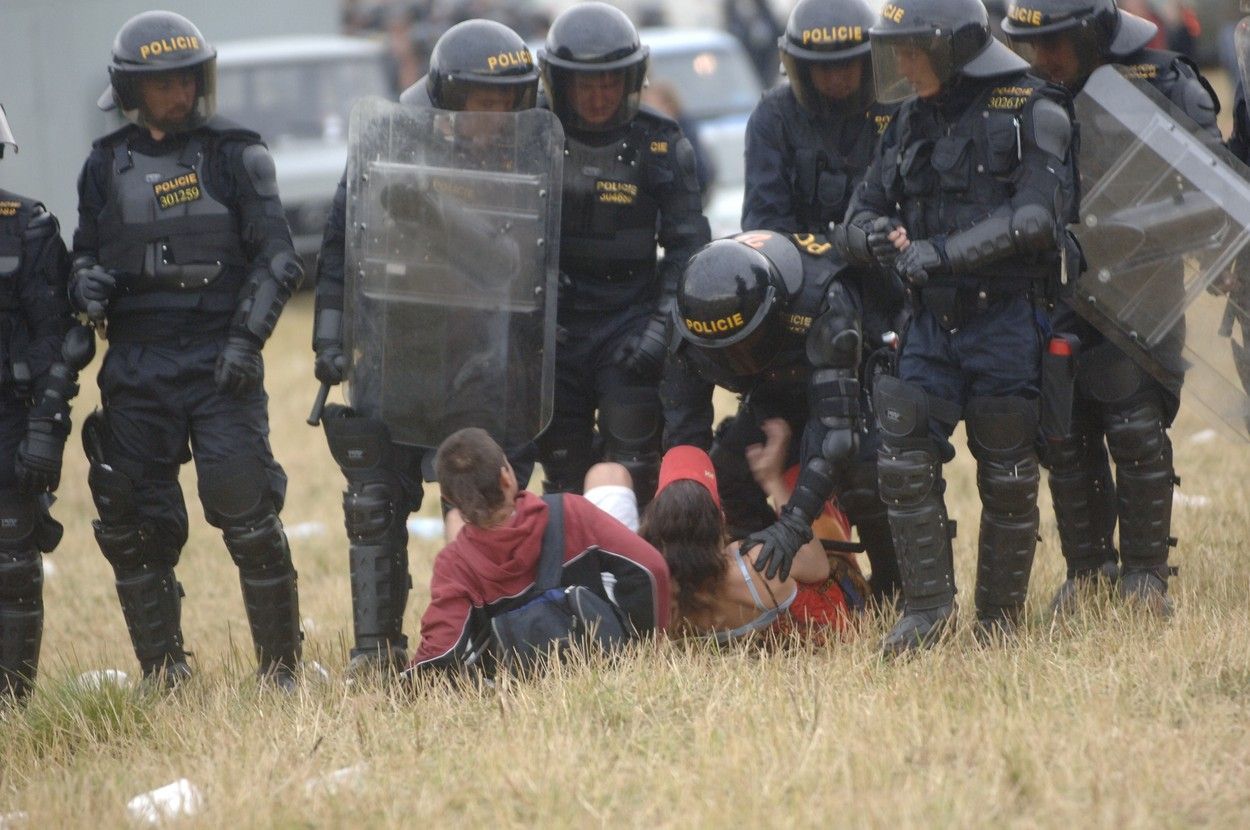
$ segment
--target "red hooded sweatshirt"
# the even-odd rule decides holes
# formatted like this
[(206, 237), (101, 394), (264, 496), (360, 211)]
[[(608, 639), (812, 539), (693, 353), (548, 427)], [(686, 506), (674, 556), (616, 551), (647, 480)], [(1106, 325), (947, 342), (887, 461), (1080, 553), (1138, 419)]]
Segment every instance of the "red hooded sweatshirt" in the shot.
[[(514, 515), (500, 527), (485, 529), (468, 524), (435, 558), (431, 583), (431, 601), (421, 620), (421, 642), (411, 664), (418, 669), (448, 669), (463, 664), (481, 638), (484, 615), (472, 612), (525, 593), (534, 583), (549, 513), (547, 504), (537, 496), (523, 490), (517, 496)], [(661, 554), (628, 528), (580, 496), (564, 494), (565, 553), (562, 586), (583, 585), (616, 602), (639, 633), (665, 629), (669, 621), (669, 571)]]

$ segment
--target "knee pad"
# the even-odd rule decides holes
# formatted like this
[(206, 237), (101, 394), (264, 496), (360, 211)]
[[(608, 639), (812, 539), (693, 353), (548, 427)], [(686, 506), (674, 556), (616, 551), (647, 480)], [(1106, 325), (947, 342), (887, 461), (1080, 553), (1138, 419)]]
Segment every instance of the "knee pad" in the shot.
[(343, 506), (346, 530), (351, 543), (376, 544), (382, 543), (395, 533), (397, 522), (403, 530), (402, 522), (407, 513), (401, 514), (398, 488), (395, 482), (382, 479), (366, 481), (353, 481), (349, 475), (349, 484), (343, 495)]
[(1125, 402), (1121, 406), (1109, 407), (1105, 415), (1105, 426), (1108, 449), (1117, 465), (1140, 464), (1160, 459), (1168, 446), (1162, 408), (1152, 396), (1142, 395)]
[(876, 459), (854, 463), (848, 470), (844, 480), (843, 486), (837, 495), (838, 504), (852, 522), (858, 524), (861, 519), (885, 513), (885, 505), (880, 495), (878, 466)]
[(227, 547), (236, 564), (245, 575), (266, 574), (273, 570), (287, 571), (290, 562), (286, 539), (274, 506), (263, 464), (254, 457), (244, 455), (204, 467), (199, 484), (200, 495), (209, 523), (221, 529)]
[(916, 448), (894, 451), (885, 446), (879, 451), (878, 462), (879, 486), (881, 497), (888, 506), (913, 507), (920, 505), (928, 498), (939, 478), (940, 468), (936, 454), (932, 449)]
[(35, 549), (29, 549), (23, 552), (0, 551), (0, 605), (38, 605), (42, 596), (43, 575), (41, 556)]
[(883, 441), (894, 447), (916, 445), (919, 440), (929, 444), (929, 409), (927, 393), (920, 387), (891, 376), (879, 376), (873, 384), (873, 404)]
[(1083, 395), (1099, 403), (1114, 403), (1126, 401), (1142, 390), (1148, 381), (1148, 377), (1129, 356), (1111, 342), (1104, 342), (1080, 354), (1077, 369), (1076, 386)]
[(599, 429), (604, 441), (604, 460), (620, 463), (629, 470), (641, 505), (646, 503), (654, 493), (657, 481), (663, 425), (662, 412), (657, 391), (651, 387), (621, 387), (605, 395), (599, 407)]
[(31, 497), (22, 495), (14, 491), (0, 493), (0, 554), (23, 554), (35, 548), (36, 532), (42, 518), (42, 511), (36, 501)]
[(389, 430), (383, 422), (354, 415), (347, 407), (328, 405), (322, 421), (331, 453), (336, 462), (350, 479), (353, 471), (375, 470), (387, 466), (388, 455), (392, 445)]
[(1015, 396), (1007, 397), (974, 397), (969, 400), (966, 409), (966, 425), (969, 447), (972, 453), (979, 461), (992, 459), (1005, 460), (1014, 460), (1025, 456), (1034, 457), (1033, 449), (1038, 435), (1039, 415), (1038, 401)]
[[(107, 426), (102, 412), (95, 411), (85, 419), (82, 429), (82, 439), (89, 462), (88, 485), (100, 518), (92, 523), (94, 534), (104, 556), (119, 576), (140, 571), (146, 564), (171, 569), (177, 562), (182, 541), (151, 522), (144, 522), (139, 514), (132, 478), (107, 457), (105, 448), (110, 442)], [(176, 483), (178, 474), (175, 468), (161, 473)]]

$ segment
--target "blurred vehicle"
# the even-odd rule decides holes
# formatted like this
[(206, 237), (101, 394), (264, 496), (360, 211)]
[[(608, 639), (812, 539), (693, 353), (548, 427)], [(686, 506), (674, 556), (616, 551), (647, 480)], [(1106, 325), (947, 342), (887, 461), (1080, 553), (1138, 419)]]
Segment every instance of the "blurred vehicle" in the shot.
[(747, 119), (763, 93), (762, 85), (744, 49), (736, 39), (722, 30), (667, 28), (642, 29), (641, 40), (651, 48), (649, 79), (652, 83), (667, 82), (679, 93), (684, 118), (696, 125), (703, 152), (710, 155), (715, 174), (705, 208), (713, 239), (739, 232), (744, 184), (744, 144)]
[(262, 134), (275, 160), (279, 188), (297, 253), (303, 257), (310, 286), (325, 222), (347, 158), (347, 134), (351, 108), (357, 99), (369, 95), (389, 97), (384, 46), (371, 40), (333, 36), (289, 36), (218, 43), (218, 111), (222, 115)]

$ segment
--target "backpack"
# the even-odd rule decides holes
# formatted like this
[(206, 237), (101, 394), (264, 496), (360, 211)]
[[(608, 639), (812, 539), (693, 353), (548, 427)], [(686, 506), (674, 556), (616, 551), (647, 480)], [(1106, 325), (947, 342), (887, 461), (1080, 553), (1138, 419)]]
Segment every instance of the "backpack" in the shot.
[(543, 497), (549, 507), (549, 520), (543, 535), (541, 552), (535, 584), (526, 592), (498, 610), (490, 610), (490, 647), (494, 654), (497, 666), (503, 666), (513, 673), (533, 674), (538, 672), (550, 656), (562, 660), (572, 653), (598, 651), (606, 653), (617, 650), (629, 640), (628, 628), (622, 612), (615, 604), (582, 585), (560, 586), (563, 569), (564, 549), (563, 497), (558, 493)]

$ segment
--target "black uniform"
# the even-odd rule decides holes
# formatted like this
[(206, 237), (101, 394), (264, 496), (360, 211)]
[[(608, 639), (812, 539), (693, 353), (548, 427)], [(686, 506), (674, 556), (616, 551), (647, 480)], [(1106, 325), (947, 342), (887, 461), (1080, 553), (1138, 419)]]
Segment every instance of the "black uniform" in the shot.
[(95, 142), (79, 179), (79, 225), (74, 238), (75, 280), (96, 266), (114, 275), (117, 284), (107, 307), (109, 348), (98, 378), (104, 407), (84, 425), (84, 440), (91, 463), (90, 483), (100, 515), (95, 534), (117, 577), (117, 588), (135, 649), (145, 673), (185, 671), (185, 655), (179, 621), (181, 588), (173, 576), (189, 527), (178, 467), (194, 457), (205, 518), (220, 530), (239, 572), (262, 673), (290, 674), (301, 653), (296, 576), (279, 516), (287, 481), (270, 448), (267, 397), (258, 380), (223, 392), (216, 377), (232, 349), (258, 352), (301, 274), (277, 191), (272, 160), (257, 134), (216, 118), (198, 127), (156, 141), (148, 131), (131, 124)]
[[(824, 502), (833, 496), (855, 526), (872, 564), (873, 596), (886, 599), (897, 589), (897, 566), (885, 507), (877, 490), (876, 452), (879, 443), (874, 422), (859, 415), (868, 411), (872, 377), (880, 371), (888, 371), (892, 352), (882, 345), (885, 333), (893, 330), (901, 310), (901, 293), (883, 302), (874, 292), (865, 296), (861, 273), (839, 262), (825, 238), (806, 233), (774, 237), (767, 247), (791, 243), (800, 256), (771, 256), (792, 294), (785, 301), (777, 353), (759, 373), (735, 373), (708, 362), (692, 343), (680, 342), (674, 359), (706, 380), (740, 394), (738, 413), (720, 426), (710, 455), (716, 468), (719, 491), (729, 530), (733, 538), (743, 538), (771, 526), (778, 519), (746, 462), (746, 447), (765, 442), (761, 424), (772, 417), (787, 420), (793, 437), (786, 464), (801, 465), (795, 489), (809, 519), (816, 519)], [(828, 441), (829, 417), (852, 418), (857, 448), (848, 457), (834, 451), (842, 444)], [(848, 330), (868, 346), (855, 348), (849, 364), (835, 342)], [(770, 235), (749, 231), (734, 238), (751, 245)]]
[[(65, 286), (70, 262), (55, 218), (36, 201), (0, 189), (0, 503), (0, 696), (25, 697), (34, 681), (40, 648), (43, 617), (41, 552), (51, 552), (61, 538), (61, 526), (47, 513), (51, 500), (45, 493), (57, 488), (62, 447), (70, 429), (68, 403), (76, 391), (76, 371), (91, 358), (89, 333), (78, 330), (78, 351), (71, 367), (62, 355), (67, 334), (73, 324)], [(42, 435), (51, 451), (32, 461), (28, 452), (35, 435)], [(31, 471), (38, 466), (46, 474), (39, 480), (32, 479)]]
[[(424, 494), (423, 481), (433, 481), (433, 449), (395, 443), (383, 421), (363, 416), (345, 407), (329, 406), (322, 421), (331, 451), (348, 482), (343, 495), (345, 523), (348, 536), (355, 643), (350, 656), (361, 667), (379, 658), (398, 669), (406, 663), (407, 639), (403, 632), (403, 618), (411, 585), (408, 562), (406, 517), (421, 508)], [(347, 183), (345, 173), (339, 184), (326, 225), (319, 260), (316, 290), (317, 320), (313, 344), (320, 357), (327, 345), (341, 349), (345, 283)], [(536, 452), (532, 442), (508, 449), (508, 457), (522, 487), (532, 474)], [(439, 109), (431, 97), (429, 78), (424, 78), (401, 95), (401, 103), (420, 109)], [(319, 379), (339, 382), (341, 375), (329, 378), (319, 371)], [(456, 166), (471, 166), (471, 160), (461, 158)], [(464, 334), (473, 336), (471, 326)], [(490, 252), (478, 250), (479, 257)]]
[[(702, 213), (692, 148), (673, 121), (644, 107), (626, 126), (606, 133), (581, 133), (566, 128), (560, 260), (563, 281), (557, 315), (562, 330), (558, 347), (555, 410), (551, 425), (538, 440), (548, 490), (579, 491), (587, 469), (601, 456), (627, 465), (643, 493), (654, 489), (661, 440), (658, 396), (659, 366), (639, 372), (623, 364), (621, 350), (657, 321), (664, 332), (679, 272), (691, 255), (711, 237)], [(595, 410), (603, 442), (602, 452), (594, 445)], [(665, 249), (663, 261), (657, 264), (656, 242)]]
[(766, 92), (748, 120), (746, 139), (745, 191), (742, 218), (742, 228), (825, 234), (830, 224), (842, 221), (851, 195), (871, 161), (878, 139), (891, 120), (897, 106), (874, 103), (867, 107), (850, 105), (845, 113), (834, 107), (828, 113), (814, 114), (802, 106), (789, 83)]
[[(889, 653), (928, 643), (949, 625), (953, 614), (955, 589), (941, 465), (954, 455), (947, 439), (960, 419), (965, 420), (982, 503), (975, 607), (983, 631), (1013, 627), (1023, 608), (1036, 541), (1039, 471), (1034, 446), (1038, 422), (1042, 326), (1035, 305), (1059, 279), (1061, 227), (1074, 217), (1075, 178), (1069, 100), (1064, 91), (1025, 73), (1026, 64), (989, 36), (984, 6), (967, 0), (900, 0), (898, 14), (884, 15), (871, 32), (874, 55), (890, 58), (896, 41), (908, 47), (916, 31), (925, 27), (963, 50), (962, 63), (951, 64), (936, 93), (906, 98), (883, 137), (876, 158), (852, 200), (846, 221), (859, 235), (852, 255), (893, 265), (912, 285), (916, 311), (902, 344), (898, 376), (876, 383), (875, 406), (883, 444), (879, 457), (880, 492), (887, 503), (904, 586), (904, 615), (882, 644)], [(911, 245), (899, 255), (883, 235), (897, 223), (906, 228)], [(879, 89), (900, 80), (877, 74)]]

